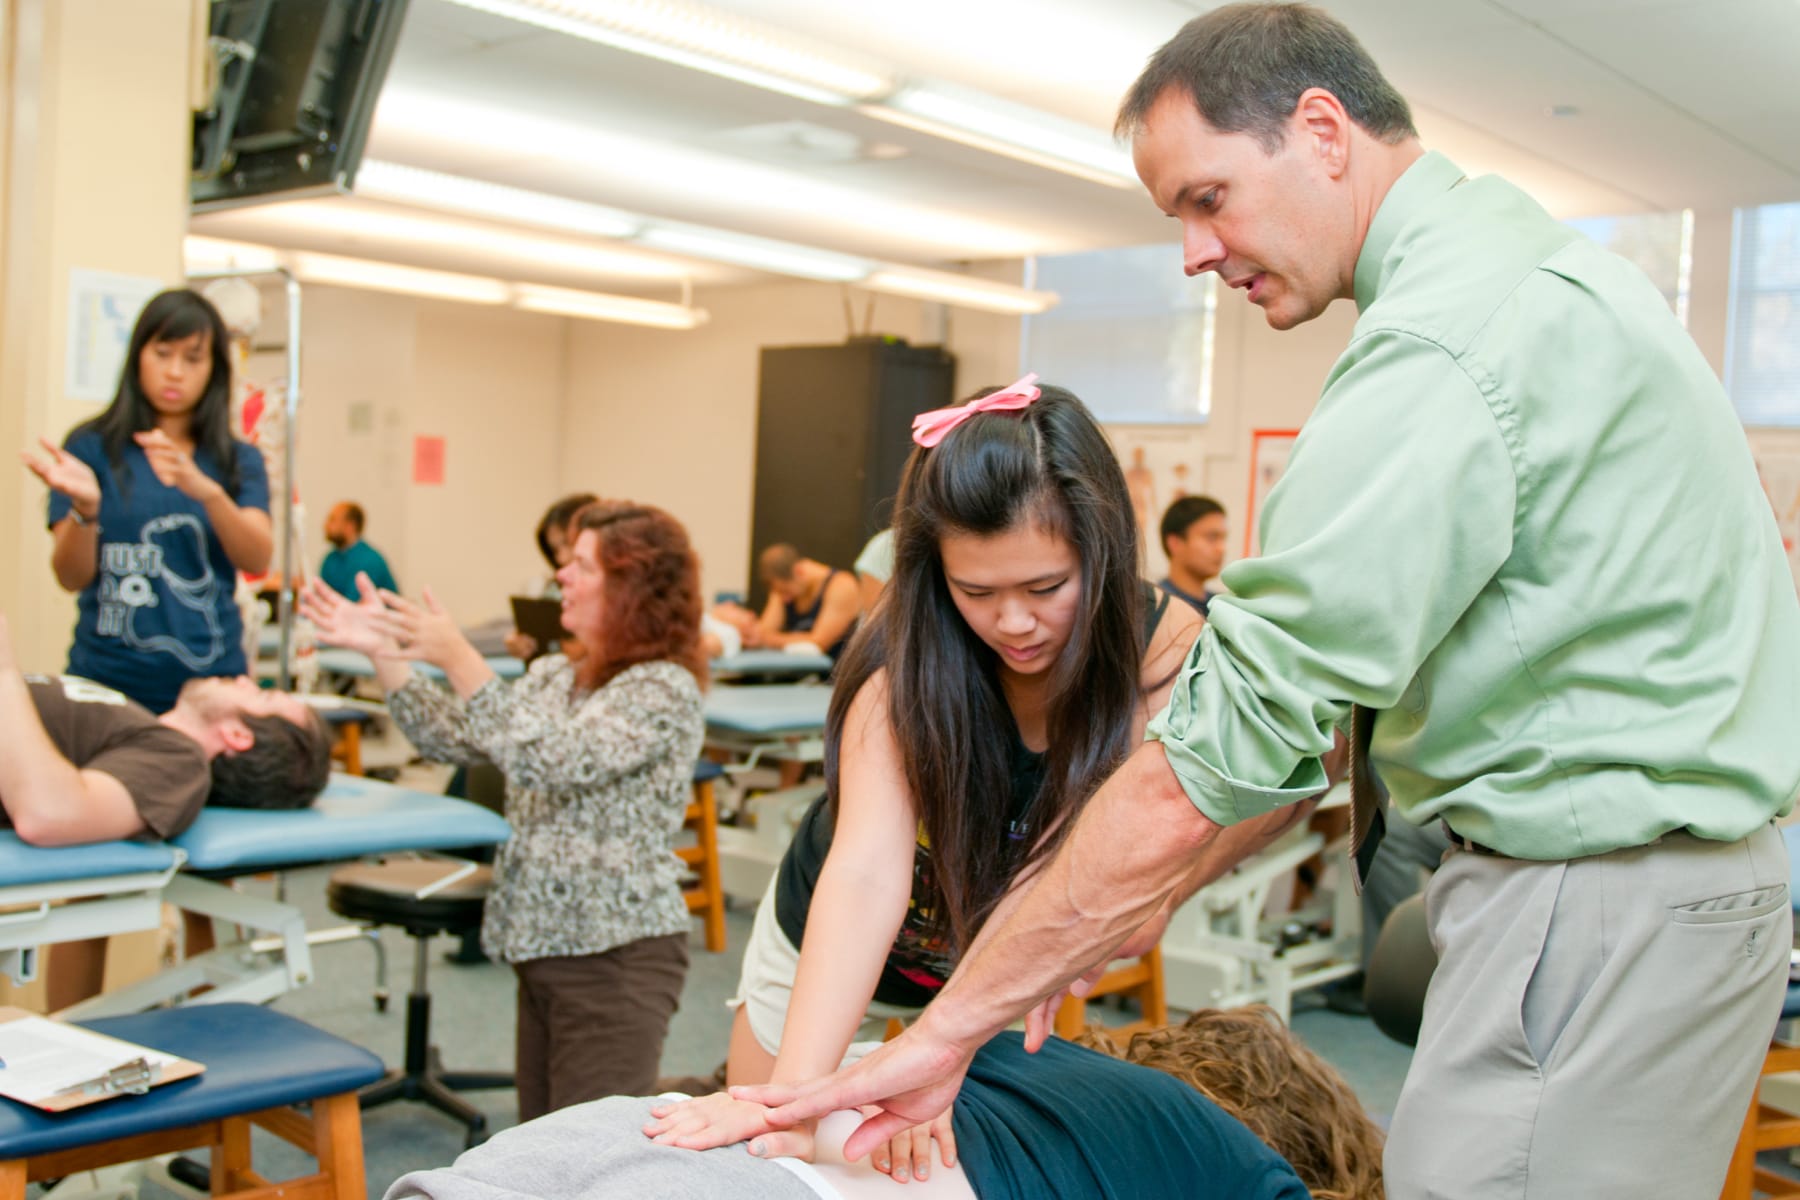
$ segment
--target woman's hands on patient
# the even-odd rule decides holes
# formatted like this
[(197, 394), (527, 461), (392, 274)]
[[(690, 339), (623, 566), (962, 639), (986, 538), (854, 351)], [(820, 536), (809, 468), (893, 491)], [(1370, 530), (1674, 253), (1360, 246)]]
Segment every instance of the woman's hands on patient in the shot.
[(759, 1157), (792, 1157), (812, 1161), (814, 1148), (811, 1123), (776, 1130), (765, 1119), (768, 1110), (761, 1104), (733, 1099), (727, 1092), (717, 1092), (705, 1096), (655, 1105), (650, 1110), (654, 1120), (643, 1127), (646, 1135), (659, 1144), (697, 1150), (704, 1150), (751, 1140), (750, 1152)]
[[(947, 1109), (929, 1122), (916, 1125), (893, 1136), (886, 1145), (878, 1145), (871, 1155), (871, 1162), (875, 1169), (889, 1175), (897, 1182), (905, 1182), (912, 1178), (924, 1180), (929, 1178), (932, 1158), (932, 1141), (938, 1142), (940, 1156), (944, 1166), (953, 1167), (956, 1160), (956, 1146), (951, 1119), (951, 1111)], [(865, 1118), (878, 1115), (881, 1110), (872, 1106), (860, 1110)]]
[[(767, 1107), (720, 1092), (688, 1100), (659, 1104), (650, 1108), (654, 1120), (643, 1127), (646, 1135), (659, 1144), (702, 1150), (749, 1141), (749, 1152), (759, 1157), (792, 1157), (814, 1162), (816, 1146), (812, 1123), (779, 1130), (767, 1123)], [(899, 1182), (930, 1177), (933, 1140), (937, 1142), (942, 1163), (955, 1166), (956, 1148), (949, 1109), (935, 1118), (895, 1135), (871, 1154), (871, 1165)], [(864, 1117), (876, 1115), (877, 1109), (864, 1110)]]

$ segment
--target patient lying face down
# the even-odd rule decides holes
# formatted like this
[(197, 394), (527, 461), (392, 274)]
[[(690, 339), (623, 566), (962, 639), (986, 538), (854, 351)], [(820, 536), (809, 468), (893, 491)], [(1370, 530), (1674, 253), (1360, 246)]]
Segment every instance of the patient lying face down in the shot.
[(1001, 1034), (978, 1052), (953, 1112), (960, 1162), (894, 1193), (895, 1183), (863, 1162), (843, 1163), (840, 1148), (860, 1117), (835, 1113), (820, 1123), (813, 1163), (753, 1157), (743, 1144), (698, 1152), (657, 1144), (640, 1133), (653, 1101), (622, 1096), (573, 1107), (504, 1132), (445, 1168), (410, 1173), (391, 1186), (385, 1200), (513, 1200), (524, 1195), (546, 1200), (728, 1196), (735, 1200), (938, 1196), (995, 1200), (1179, 1195), (1224, 1200), (1297, 1200), (1310, 1194), (1325, 1200), (1380, 1200), (1382, 1136), (1340, 1076), (1291, 1036), (1269, 1009), (1199, 1011), (1183, 1024), (1139, 1035), (1122, 1049), (1096, 1028), (1081, 1039), (1095, 1049), (1055, 1040), (1028, 1056), (1017, 1033)]

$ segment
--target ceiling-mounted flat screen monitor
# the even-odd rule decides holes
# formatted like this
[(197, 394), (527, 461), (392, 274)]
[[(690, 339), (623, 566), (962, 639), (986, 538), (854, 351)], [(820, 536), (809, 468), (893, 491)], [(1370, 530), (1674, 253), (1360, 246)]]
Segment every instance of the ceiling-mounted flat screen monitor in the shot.
[(407, 0), (212, 0), (210, 42), (218, 68), (211, 108), (195, 116), (190, 200), (195, 211), (350, 190), (404, 15)]

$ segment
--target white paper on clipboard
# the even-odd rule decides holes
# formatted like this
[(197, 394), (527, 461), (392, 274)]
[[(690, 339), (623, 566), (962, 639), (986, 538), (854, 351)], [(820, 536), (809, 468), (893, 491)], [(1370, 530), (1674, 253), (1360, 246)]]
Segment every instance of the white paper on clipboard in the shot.
[[(189, 1060), (17, 1009), (0, 1009), (0, 1095), (40, 1108), (59, 1110), (195, 1074), (203, 1068)], [(132, 1070), (141, 1060), (144, 1070)]]

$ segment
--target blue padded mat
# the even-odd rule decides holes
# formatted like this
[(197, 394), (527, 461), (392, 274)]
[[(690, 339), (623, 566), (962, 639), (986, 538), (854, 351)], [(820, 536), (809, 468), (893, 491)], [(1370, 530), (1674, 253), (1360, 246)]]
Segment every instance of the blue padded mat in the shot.
[(751, 649), (713, 659), (710, 664), (711, 672), (720, 677), (746, 675), (795, 677), (801, 676), (830, 674), (833, 666), (832, 660), (824, 654), (798, 654), (776, 649)]
[(177, 854), (162, 842), (117, 841), (64, 847), (42, 847), (26, 845), (11, 829), (0, 831), (0, 886), (30, 885), (167, 870), (176, 862)]
[(351, 859), (370, 854), (408, 850), (450, 849), (503, 842), (510, 836), (510, 827), (500, 815), (468, 801), (401, 788), (381, 781), (336, 774), (312, 808), (286, 811), (206, 808), (188, 830), (172, 841), (189, 855), (188, 869), (211, 873)]
[(784, 733), (819, 733), (824, 729), (832, 689), (819, 685), (775, 685), (758, 686), (715, 685), (707, 693), (703, 702), (707, 727), (740, 734), (769, 735)]
[(370, 1052), (294, 1018), (254, 1005), (232, 1003), (178, 1007), (79, 1023), (97, 1032), (197, 1061), (207, 1068), (200, 1076), (159, 1086), (142, 1095), (117, 1097), (59, 1114), (47, 1113), (0, 1098), (0, 1159), (15, 1159), (257, 1111), (351, 1091), (383, 1077), (384, 1065)]

